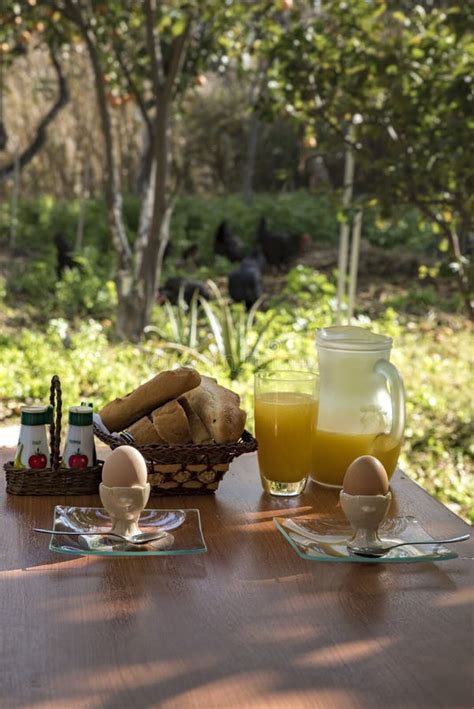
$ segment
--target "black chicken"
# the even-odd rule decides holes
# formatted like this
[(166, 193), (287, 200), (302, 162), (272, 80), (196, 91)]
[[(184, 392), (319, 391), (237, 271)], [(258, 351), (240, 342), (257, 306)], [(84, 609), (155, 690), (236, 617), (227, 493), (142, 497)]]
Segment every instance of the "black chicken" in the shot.
[(59, 233), (54, 234), (54, 243), (57, 253), (56, 272), (58, 280), (61, 278), (63, 273), (66, 268), (74, 268), (78, 265), (74, 258), (73, 251), (65, 238)]
[(243, 244), (240, 238), (231, 232), (227, 221), (223, 220), (217, 228), (214, 240), (214, 253), (225, 257), (232, 262), (236, 262), (241, 260), (243, 256)]
[(262, 275), (259, 260), (255, 257), (246, 257), (239, 266), (228, 275), (228, 289), (231, 299), (235, 302), (244, 302), (248, 311), (262, 294), (263, 290)]
[(212, 294), (209, 288), (202, 281), (188, 280), (182, 277), (169, 277), (159, 292), (159, 300), (167, 300), (174, 305), (178, 304), (180, 291), (182, 291), (184, 300), (189, 306), (194, 293), (206, 300), (212, 299)]
[(262, 217), (259, 223), (257, 236), (257, 240), (261, 247), (265, 259), (268, 264), (280, 268), (285, 268), (288, 264), (301, 254), (305, 245), (309, 242), (309, 236), (306, 234), (294, 234), (274, 233), (269, 231), (265, 217)]

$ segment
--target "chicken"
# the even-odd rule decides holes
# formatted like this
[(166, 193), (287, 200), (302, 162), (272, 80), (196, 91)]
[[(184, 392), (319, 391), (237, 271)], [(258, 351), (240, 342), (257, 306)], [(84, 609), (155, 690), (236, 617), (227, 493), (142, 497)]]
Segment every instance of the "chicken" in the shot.
[(286, 265), (300, 255), (304, 247), (310, 240), (308, 234), (295, 234), (273, 233), (268, 230), (266, 219), (262, 217), (259, 223), (257, 236), (257, 240), (261, 247), (265, 259), (268, 264), (284, 269)]
[(54, 243), (57, 253), (56, 273), (59, 280), (61, 278), (66, 268), (75, 268), (79, 264), (75, 261), (72, 249), (65, 238), (59, 233), (55, 233), (54, 238)]
[(228, 275), (228, 289), (231, 299), (235, 302), (244, 302), (248, 311), (263, 293), (262, 275), (260, 264), (258, 258), (254, 257), (246, 257), (239, 266)]
[(159, 290), (159, 301), (167, 300), (174, 305), (178, 304), (181, 290), (183, 294), (184, 301), (189, 305), (193, 297), (194, 293), (206, 300), (212, 299), (212, 294), (209, 288), (202, 281), (188, 280), (182, 277), (171, 277), (166, 280), (164, 287)]
[(225, 257), (232, 262), (236, 262), (241, 260), (243, 256), (243, 244), (240, 238), (231, 232), (227, 221), (223, 220), (217, 228), (214, 240), (214, 253)]

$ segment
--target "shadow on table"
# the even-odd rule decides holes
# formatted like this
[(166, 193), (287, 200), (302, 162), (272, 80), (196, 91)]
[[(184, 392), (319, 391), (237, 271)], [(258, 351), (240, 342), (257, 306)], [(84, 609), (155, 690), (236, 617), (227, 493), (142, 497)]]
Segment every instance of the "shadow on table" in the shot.
[[(469, 636), (468, 612), (463, 625), (455, 612), (466, 600), (441, 604), (457, 584), (437, 565), (378, 566), (322, 564), (301, 560), (273, 527), (267, 501), (261, 502), (249, 523), (240, 523), (235, 503), (216, 498), (207, 503), (207, 511), (222, 521), (205, 534), (211, 554), (202, 556), (135, 559), (67, 558), (59, 564), (57, 554), (42, 567), (36, 550), (33, 573), (7, 574), (1, 579), (6, 599), (18, 612), (9, 614), (8, 604), (3, 615), (2, 641), (14, 651), (5, 656), (2, 685), (12, 697), (28, 697), (29, 701), (5, 706), (43, 707), (54, 696), (57, 706), (89, 706), (111, 709), (152, 706), (200, 706), (213, 707), (252, 706), (316, 706), (349, 705), (364, 706), (400, 706), (402, 693), (404, 706), (467, 705), (469, 658), (448, 662), (442, 650), (446, 627), (456, 628), (460, 645), (466, 647)], [(29, 642), (10, 618), (21, 613), (22, 626), (34, 629), (33, 653)], [(226, 531), (239, 537), (230, 556), (226, 542)], [(419, 682), (429, 666), (431, 683)], [(55, 660), (45, 667), (42, 654)], [(31, 523), (31, 511), (23, 514)], [(219, 583), (225, 573), (226, 584)]]
[[(456, 664), (447, 662), (439, 647), (456, 606), (444, 609), (433, 625), (434, 604), (426, 605), (426, 595), (421, 588), (418, 600), (410, 604), (377, 566), (361, 586), (361, 570), (350, 567), (338, 583), (336, 574), (329, 580), (306, 578), (247, 587), (244, 606), (239, 583), (215, 593), (200, 590), (200, 580), (185, 583), (184, 577), (157, 578), (154, 591), (146, 577), (134, 577), (134, 565), (126, 564), (120, 583), (110, 563), (104, 566), (94, 592), (81, 599), (81, 579), (77, 579), (77, 602), (46, 598), (38, 588), (35, 595), (42, 601), (34, 610), (45, 614), (51, 643), (57, 643), (56, 663), (34, 684), (36, 701), (27, 703), (29, 707), (42, 706), (53, 695), (58, 706), (92, 706), (107, 709), (153, 706), (187, 706), (234, 707), (239, 702), (241, 706), (271, 706), (272, 700), (280, 706), (381, 706), (382, 696), (386, 706), (403, 706), (466, 705), (469, 657)], [(32, 681), (39, 666), (36, 658), (22, 665), (22, 683)], [(415, 675), (427, 665), (431, 667), (432, 686), (422, 682), (424, 702), (420, 702), (420, 683)], [(23, 659), (19, 656), (6, 662), (7, 666)], [(368, 604), (362, 598), (372, 588)], [(10, 592), (19, 591), (13, 582)]]

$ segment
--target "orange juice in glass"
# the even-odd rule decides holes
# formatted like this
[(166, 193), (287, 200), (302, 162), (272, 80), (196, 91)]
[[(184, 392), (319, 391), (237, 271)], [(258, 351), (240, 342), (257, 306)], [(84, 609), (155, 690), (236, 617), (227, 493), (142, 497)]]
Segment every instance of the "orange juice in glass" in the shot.
[(311, 372), (299, 371), (270, 371), (257, 374), (255, 378), (255, 433), (258, 443), (258, 457), (260, 473), (264, 490), (273, 495), (286, 496), (299, 495), (303, 490), (311, 470), (312, 456), (312, 434), (317, 421), (318, 403), (317, 375)]

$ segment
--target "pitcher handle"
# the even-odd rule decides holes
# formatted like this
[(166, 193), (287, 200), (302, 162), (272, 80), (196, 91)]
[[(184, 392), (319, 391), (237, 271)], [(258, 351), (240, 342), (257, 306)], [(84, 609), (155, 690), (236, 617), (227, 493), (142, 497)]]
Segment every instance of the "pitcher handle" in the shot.
[(384, 359), (379, 359), (375, 365), (374, 370), (385, 378), (389, 385), (392, 408), (392, 420), (391, 429), (388, 435), (395, 441), (400, 442), (403, 436), (405, 425), (405, 393), (403, 381), (396, 367), (388, 361)]

